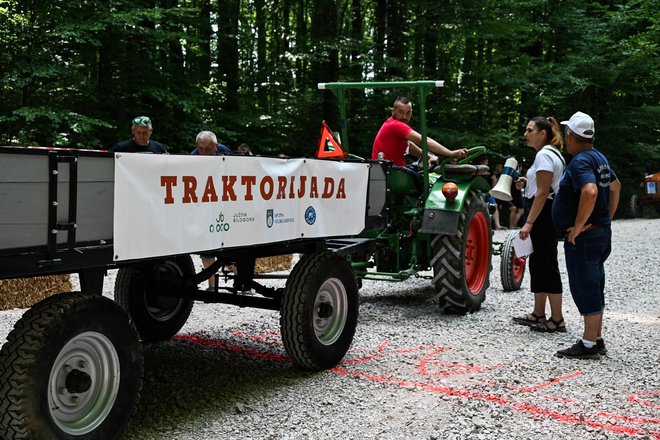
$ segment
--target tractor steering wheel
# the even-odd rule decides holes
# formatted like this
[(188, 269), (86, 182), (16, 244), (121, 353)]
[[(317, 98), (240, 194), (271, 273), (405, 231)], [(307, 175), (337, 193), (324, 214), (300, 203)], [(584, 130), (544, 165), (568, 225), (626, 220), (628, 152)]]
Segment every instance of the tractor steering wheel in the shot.
[[(457, 165), (468, 163), (480, 155), (486, 152), (487, 148), (484, 146), (477, 146), (468, 149), (466, 157), (461, 159), (456, 162)], [(440, 162), (439, 165), (444, 165), (450, 162), (453, 158), (447, 157)]]

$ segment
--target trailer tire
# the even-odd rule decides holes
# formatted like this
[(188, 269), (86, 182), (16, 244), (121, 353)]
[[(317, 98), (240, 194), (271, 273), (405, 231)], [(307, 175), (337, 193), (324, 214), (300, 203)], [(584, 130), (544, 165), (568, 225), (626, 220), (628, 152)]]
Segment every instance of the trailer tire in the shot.
[(475, 312), (481, 308), (481, 304), (485, 301), (486, 291), (489, 286), (489, 275), (491, 268), (491, 250), (492, 231), (485, 203), (476, 191), (472, 190), (467, 195), (460, 215), (457, 233), (453, 235), (435, 235), (431, 242), (434, 253), (431, 264), (434, 270), (433, 282), (439, 295), (440, 304), (446, 312), (463, 314)]
[(283, 343), (287, 352), (299, 366), (312, 370), (319, 370), (331, 368), (337, 365), (347, 352), (352, 342), (358, 320), (358, 291), (356, 279), (350, 265), (346, 259), (329, 251), (321, 251), (303, 255), (291, 272), (286, 284), (281, 309), (281, 331)]
[(138, 334), (125, 311), (111, 300), (105, 297), (74, 292), (49, 297), (33, 306), (16, 323), (0, 353), (0, 439), (42, 439), (85, 440), (114, 438), (120, 435), (137, 408), (143, 375), (143, 359)]
[(526, 264), (526, 257), (519, 257), (515, 254), (515, 250), (513, 245), (513, 241), (519, 232), (515, 231), (508, 235), (502, 245), (502, 248), (500, 262), (500, 272), (503, 290), (506, 291), (515, 291), (520, 289), (524, 277)]
[(191, 313), (194, 303), (192, 299), (181, 298), (172, 296), (158, 295), (158, 288), (164, 283), (160, 280), (164, 275), (178, 281), (195, 274), (195, 270), (190, 256), (185, 255), (147, 265), (124, 267), (119, 269), (115, 283), (115, 301), (125, 309), (133, 320), (143, 341), (148, 342), (157, 342), (167, 340), (176, 334), (183, 326)]

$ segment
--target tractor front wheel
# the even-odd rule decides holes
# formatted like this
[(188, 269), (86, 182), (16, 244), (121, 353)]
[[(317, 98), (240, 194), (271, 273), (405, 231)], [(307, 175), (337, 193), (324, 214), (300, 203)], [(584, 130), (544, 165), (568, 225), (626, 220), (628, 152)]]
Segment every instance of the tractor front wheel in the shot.
[(524, 277), (526, 264), (526, 257), (518, 257), (515, 252), (513, 241), (519, 232), (515, 231), (508, 235), (502, 245), (500, 268), (500, 272), (503, 290), (506, 291), (515, 291), (520, 289)]

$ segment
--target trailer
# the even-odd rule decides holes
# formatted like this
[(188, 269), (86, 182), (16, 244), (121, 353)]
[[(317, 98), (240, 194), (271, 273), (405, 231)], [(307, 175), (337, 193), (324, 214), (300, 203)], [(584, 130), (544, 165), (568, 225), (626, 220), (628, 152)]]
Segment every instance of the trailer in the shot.
[[(0, 147), (0, 279), (78, 272), (82, 290), (49, 297), (30, 308), (15, 325), (0, 353), (0, 437), (7, 439), (38, 438), (113, 438), (121, 433), (137, 406), (142, 377), (141, 344), (169, 339), (184, 325), (196, 300), (280, 310), (283, 346), (297, 365), (314, 371), (334, 367), (343, 357), (351, 344), (358, 317), (358, 286), (345, 254), (377, 248), (377, 241), (350, 237), (364, 230), (367, 199), (386, 188), (369, 181), (369, 163), (340, 164), (310, 159), (147, 155), (52, 149), (48, 150)], [(285, 287), (276, 289), (263, 286), (253, 277), (254, 258), (292, 253), (303, 255), (288, 276)], [(218, 287), (210, 292), (198, 286), (226, 264), (238, 266), (233, 287)], [(104, 275), (108, 269), (118, 269), (114, 301), (101, 295)], [(196, 273), (190, 254), (202, 252), (215, 254), (217, 260), (209, 267)], [(229, 185), (237, 175), (245, 179), (245, 185)], [(249, 288), (258, 294), (250, 296), (241, 293)], [(345, 212), (356, 214), (346, 222)]]

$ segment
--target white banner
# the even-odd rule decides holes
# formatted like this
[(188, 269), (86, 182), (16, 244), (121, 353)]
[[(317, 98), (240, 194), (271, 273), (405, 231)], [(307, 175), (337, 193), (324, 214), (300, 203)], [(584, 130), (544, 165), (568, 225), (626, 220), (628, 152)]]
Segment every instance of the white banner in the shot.
[(196, 253), (214, 249), (278, 242), (295, 239), (353, 235), (360, 233), (364, 227), (368, 180), (368, 164), (305, 159), (289, 159), (237, 156), (160, 155), (117, 153), (115, 159), (114, 216), (114, 257), (116, 261), (188, 253)]

